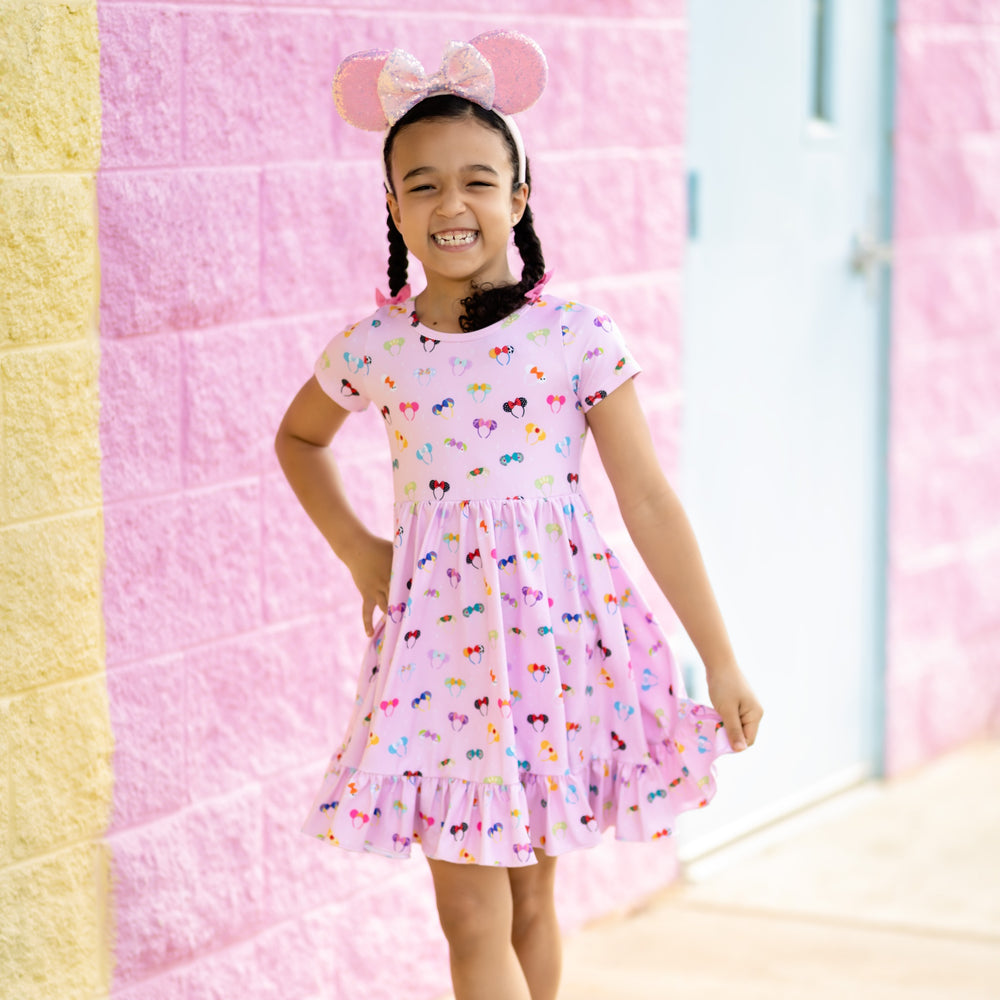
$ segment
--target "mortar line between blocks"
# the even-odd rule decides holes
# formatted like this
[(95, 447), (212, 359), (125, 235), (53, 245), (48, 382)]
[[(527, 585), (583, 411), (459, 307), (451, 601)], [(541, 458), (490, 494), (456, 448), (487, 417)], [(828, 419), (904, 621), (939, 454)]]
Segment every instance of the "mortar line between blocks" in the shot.
[(279, 621), (271, 621), (242, 631), (209, 637), (190, 644), (161, 650), (147, 654), (141, 654), (125, 659), (115, 661), (107, 666), (107, 672), (116, 672), (159, 662), (177, 657), (183, 658), (187, 654), (210, 650), (222, 645), (264, 637), (279, 636), (284, 632), (317, 623), (323, 623), (333, 612), (334, 605), (331, 598), (330, 608), (290, 618), (284, 618)]

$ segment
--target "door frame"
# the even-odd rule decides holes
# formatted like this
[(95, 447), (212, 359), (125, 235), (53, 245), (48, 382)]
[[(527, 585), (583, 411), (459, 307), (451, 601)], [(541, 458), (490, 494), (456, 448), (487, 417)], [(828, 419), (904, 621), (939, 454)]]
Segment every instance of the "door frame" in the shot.
[[(889, 459), (892, 325), (892, 263), (888, 260), (883, 264), (878, 284), (877, 321), (877, 353), (876, 360), (878, 384), (876, 440), (875, 509), (876, 522), (875, 587), (876, 614), (873, 639), (875, 646), (873, 661), (878, 671), (872, 704), (874, 743), (873, 767), (878, 778), (885, 778), (887, 725), (889, 532), (890, 500)], [(898, 0), (880, 0), (880, 127), (882, 146), (879, 159), (880, 214), (878, 240), (891, 248), (894, 231), (895, 147)]]
[[(798, 791), (764, 805), (710, 833), (701, 834), (679, 845), (678, 857), (685, 865), (784, 820), (885, 777), (887, 718), (887, 646), (889, 530), (889, 457), (892, 302), (891, 260), (887, 256), (876, 265), (879, 269), (874, 302), (875, 335), (874, 358), (875, 400), (872, 484), (871, 502), (873, 537), (871, 596), (874, 611), (870, 637), (872, 676), (868, 714), (871, 754), (865, 765), (854, 765)], [(894, 147), (898, 0), (879, 0), (875, 11), (879, 65), (877, 69), (879, 92), (877, 185), (879, 208), (872, 235), (879, 244), (890, 248), (894, 223), (893, 202), (895, 175)], [(688, 205), (697, 207), (697, 175), (687, 174)], [(684, 637), (680, 639), (681, 663), (690, 667), (696, 656)], [(687, 239), (699, 239), (697, 214), (689, 215)]]

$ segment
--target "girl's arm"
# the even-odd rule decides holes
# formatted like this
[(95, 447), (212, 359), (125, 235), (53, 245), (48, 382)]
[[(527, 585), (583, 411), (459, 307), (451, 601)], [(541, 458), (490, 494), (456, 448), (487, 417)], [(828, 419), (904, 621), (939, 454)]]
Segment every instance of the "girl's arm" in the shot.
[(375, 536), (356, 515), (348, 501), (329, 444), (349, 415), (349, 411), (335, 403), (322, 389), (314, 376), (304, 385), (290, 405), (277, 432), (275, 448), (279, 463), (300, 503), (337, 555), (347, 566), (362, 597), (362, 612), (366, 635), (373, 636), (372, 615), (376, 607), (386, 611), (393, 546), (389, 540)]
[(632, 380), (627, 381), (587, 413), (587, 419), (603, 463), (613, 487), (625, 525), (642, 558), (677, 615), (705, 664), (710, 698), (723, 720), (732, 749), (739, 751), (754, 743), (763, 710), (739, 668), (692, 529), (681, 503), (664, 476)]

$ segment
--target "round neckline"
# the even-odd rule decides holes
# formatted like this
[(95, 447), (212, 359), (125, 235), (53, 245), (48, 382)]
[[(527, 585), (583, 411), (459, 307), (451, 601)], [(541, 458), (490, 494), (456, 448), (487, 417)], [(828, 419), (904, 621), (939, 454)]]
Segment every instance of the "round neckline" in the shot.
[(532, 308), (533, 303), (526, 303), (507, 316), (485, 327), (470, 332), (456, 331), (440, 331), (419, 321), (415, 327), (412, 323), (412, 318), (416, 311), (415, 306), (416, 295), (412, 295), (406, 301), (407, 312), (404, 318), (410, 329), (421, 331), (421, 335), (428, 339), (440, 341), (444, 340), (465, 341), (476, 339), (486, 336), (507, 325), (514, 325), (522, 316), (525, 310)]

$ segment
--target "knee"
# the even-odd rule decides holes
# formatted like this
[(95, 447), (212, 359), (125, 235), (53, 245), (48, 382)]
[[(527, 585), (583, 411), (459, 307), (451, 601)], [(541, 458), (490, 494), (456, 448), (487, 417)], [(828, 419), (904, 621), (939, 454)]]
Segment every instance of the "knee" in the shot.
[(530, 933), (540, 920), (548, 920), (554, 910), (554, 902), (551, 896), (541, 892), (521, 893), (513, 898), (512, 926), (514, 938)]
[(512, 886), (512, 923), (514, 937), (530, 933), (537, 925), (539, 921), (548, 921), (553, 918), (555, 912), (554, 893), (554, 886), (550, 877), (526, 879)]
[(441, 927), (451, 946), (474, 945), (484, 939), (494, 937), (499, 934), (509, 935), (511, 924), (511, 910), (509, 898), (505, 901), (473, 891), (459, 889), (438, 897), (437, 908)]

